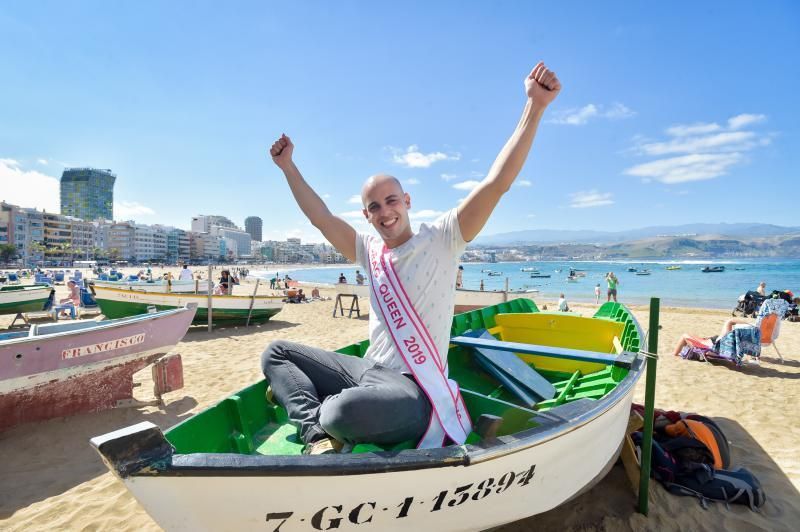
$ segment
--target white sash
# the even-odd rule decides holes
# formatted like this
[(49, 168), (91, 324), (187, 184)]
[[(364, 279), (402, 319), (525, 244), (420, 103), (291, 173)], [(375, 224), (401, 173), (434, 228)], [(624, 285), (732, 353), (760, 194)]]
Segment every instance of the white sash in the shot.
[(456, 382), (447, 378), (447, 360), (441, 358), (430, 334), (414, 308), (391, 262), (391, 251), (379, 240), (371, 239), (369, 246), (369, 263), (372, 280), (373, 307), (378, 309), (400, 355), (420, 386), (427, 396), (432, 407), (432, 412), (428, 428), (419, 443), (418, 448), (442, 447), (446, 435), (457, 444), (463, 444), (472, 429), (472, 423)]

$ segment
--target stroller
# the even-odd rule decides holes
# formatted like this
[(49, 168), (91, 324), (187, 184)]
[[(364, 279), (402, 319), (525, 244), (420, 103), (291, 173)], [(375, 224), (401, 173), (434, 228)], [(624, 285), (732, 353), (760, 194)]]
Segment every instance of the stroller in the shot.
[(733, 310), (731, 316), (751, 317), (755, 318), (759, 309), (768, 296), (764, 296), (755, 291), (749, 291), (739, 297), (737, 305)]

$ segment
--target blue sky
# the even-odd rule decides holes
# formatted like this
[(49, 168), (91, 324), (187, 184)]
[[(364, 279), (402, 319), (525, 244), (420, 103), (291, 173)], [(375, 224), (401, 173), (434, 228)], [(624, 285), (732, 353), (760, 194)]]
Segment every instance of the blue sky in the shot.
[(540, 58), (559, 74), (564, 89), (546, 114), (525, 168), (484, 229), (484, 235), (531, 228), (618, 230), (660, 224), (755, 221), (797, 226), (800, 66), (800, 4), (793, 2), (568, 3), (518, 2), (235, 2), (222, 8), (218, 2), (36, 2), (0, 3), (0, 199), (30, 207), (58, 210), (58, 178), (65, 165), (110, 168), (117, 174), (115, 218), (188, 227), (192, 214), (223, 214), (240, 224), (249, 214), (264, 218), (265, 238), (323, 240), (297, 209), (283, 178), (266, 153), (273, 139), (286, 131), (296, 144), (295, 159), (306, 178), (332, 208), (363, 230), (354, 198), (366, 176), (383, 171), (398, 176), (411, 196), (415, 224), (454, 206), (485, 173), (518, 121), (524, 102), (523, 79)]

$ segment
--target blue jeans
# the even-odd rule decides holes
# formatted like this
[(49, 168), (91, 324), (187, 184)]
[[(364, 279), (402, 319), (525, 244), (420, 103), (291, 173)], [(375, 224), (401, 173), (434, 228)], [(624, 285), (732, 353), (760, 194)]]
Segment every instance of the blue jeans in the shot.
[(290, 420), (299, 428), (301, 440), (306, 443), (311, 443), (329, 435), (342, 442), (357, 443), (393, 444), (412, 439), (419, 440), (427, 429), (431, 414), (431, 406), (425, 394), (413, 379), (397, 371), (361, 358), (328, 351), (293, 342), (280, 340), (271, 343), (262, 354), (262, 369), (272, 388), (275, 399), (286, 409)]
[(63, 311), (69, 310), (71, 319), (75, 319), (76, 315), (76, 310), (74, 304), (70, 303), (65, 303), (67, 304), (62, 304), (55, 306), (53, 310), (56, 312), (56, 320), (58, 317), (58, 312)]

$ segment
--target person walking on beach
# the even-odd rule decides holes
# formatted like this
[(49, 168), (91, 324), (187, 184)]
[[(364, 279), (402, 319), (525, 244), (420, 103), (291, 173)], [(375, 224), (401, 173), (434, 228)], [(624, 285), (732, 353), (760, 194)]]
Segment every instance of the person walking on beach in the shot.
[(596, 299), (596, 304), (599, 304), (601, 294), (601, 290), (600, 283), (597, 283), (594, 290)]
[(456, 278), (456, 288), (458, 289), (463, 287), (463, 273), (464, 269), (463, 265), (459, 265)]
[(355, 276), (356, 282), (359, 285), (363, 285), (365, 281), (365, 278), (363, 274), (361, 274), (359, 270), (356, 270)]
[(608, 272), (606, 277), (606, 281), (608, 286), (607, 295), (608, 298), (607, 301), (611, 301), (612, 297), (613, 297), (614, 302), (617, 302), (617, 286), (619, 282), (617, 278), (613, 272)]
[(461, 204), (413, 233), (409, 218), (412, 197), (404, 191), (397, 177), (375, 174), (364, 183), (361, 193), (364, 216), (380, 237), (356, 232), (346, 221), (332, 214), (317, 193), (308, 185), (292, 159), (294, 144), (283, 134), (271, 147), (272, 160), (283, 172), (298, 205), (311, 222), (342, 255), (364, 268), (370, 277), (370, 345), (363, 358), (348, 356), (293, 342), (281, 340), (271, 343), (262, 354), (262, 369), (271, 386), (267, 393), (286, 408), (290, 420), (297, 426), (307, 454), (331, 453), (346, 443), (392, 444), (414, 439), (421, 448), (442, 447), (448, 440), (462, 445), (473, 426), (455, 382), (447, 379), (447, 356), (454, 303), (456, 272), (460, 255), (485, 224), (501, 197), (510, 189), (526, 159), (545, 109), (555, 98), (562, 87), (555, 74), (539, 62), (524, 81), (527, 99), (520, 121), (484, 179)]

